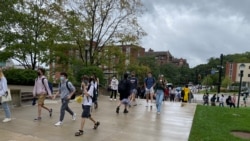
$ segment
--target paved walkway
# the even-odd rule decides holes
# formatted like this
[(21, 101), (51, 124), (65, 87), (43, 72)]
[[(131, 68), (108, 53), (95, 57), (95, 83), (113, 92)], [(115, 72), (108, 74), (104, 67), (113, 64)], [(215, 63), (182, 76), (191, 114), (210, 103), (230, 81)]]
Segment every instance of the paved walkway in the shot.
[[(117, 102), (108, 100), (110, 99), (106, 96), (100, 96), (99, 103), (100, 107), (96, 110), (93, 110), (92, 115), (94, 118), (101, 122), (100, 126), (97, 130), (93, 130), (93, 124), (89, 121), (86, 122), (83, 135), (79, 137), (75, 137), (74, 134), (78, 129), (80, 125), (80, 115), (82, 111), (81, 105), (73, 101), (70, 104), (71, 109), (76, 112), (78, 117), (76, 121), (72, 121), (70, 115), (66, 113), (63, 125), (60, 127), (55, 127), (54, 124), (58, 121), (60, 105), (60, 100), (46, 100), (46, 106), (53, 108), (53, 115), (50, 119), (47, 112), (43, 110), (42, 116), (42, 121), (37, 122), (32, 120), (37, 114), (37, 107), (31, 106), (31, 102), (22, 104), (22, 107), (11, 108), (13, 121), (6, 123), (0, 123), (0, 137), (1, 141), (67, 141), (71, 140), (78, 141), (86, 140), (109, 141), (150, 141), (187, 141), (189, 136), (190, 131), (196, 106), (196, 104), (187, 104), (181, 108), (181, 103), (176, 103), (164, 102), (162, 106), (162, 113), (157, 116), (155, 106), (152, 109), (145, 107), (145, 100), (139, 100), (138, 105), (130, 108), (128, 114), (121, 113), (117, 115), (115, 112)], [(4, 113), (2, 109), (0, 111), (0, 119), (4, 119)]]

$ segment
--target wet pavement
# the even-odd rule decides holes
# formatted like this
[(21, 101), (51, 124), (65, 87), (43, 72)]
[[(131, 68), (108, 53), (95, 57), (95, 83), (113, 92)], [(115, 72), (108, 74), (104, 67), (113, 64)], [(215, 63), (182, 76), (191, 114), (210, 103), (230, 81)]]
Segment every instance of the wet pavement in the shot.
[[(137, 141), (141, 140), (146, 141), (150, 141), (154, 140), (159, 141), (187, 141), (188, 139), (191, 128), (196, 105), (193, 103), (188, 103), (182, 107), (180, 102), (164, 102), (162, 106), (162, 111), (160, 115), (157, 114), (155, 106), (153, 108), (145, 107), (146, 104), (144, 99), (139, 99), (136, 106), (129, 107), (129, 113), (127, 114), (122, 113), (123, 107), (120, 108), (121, 113), (117, 114), (115, 112), (117, 101), (110, 101), (108, 96), (101, 95), (99, 98), (99, 108), (96, 110), (93, 109), (92, 114), (93, 118), (97, 120), (101, 123), (97, 130), (93, 130), (93, 123), (89, 120), (86, 121), (83, 135), (75, 138), (74, 133), (79, 129), (80, 123), (80, 117), (82, 110), (81, 105), (73, 101), (69, 104), (73, 111), (77, 113), (77, 117), (76, 121), (73, 121), (68, 113), (65, 114), (65, 118), (62, 126), (58, 127), (53, 125), (59, 120), (60, 106), (61, 104), (59, 99), (55, 100), (46, 100), (46, 106), (53, 109), (53, 115), (50, 119), (48, 111), (42, 110), (42, 120), (37, 122), (33, 120), (37, 115), (37, 106), (32, 106), (30, 102), (22, 103), (21, 107), (11, 107), (12, 117), (12, 121), (5, 123), (0, 122), (0, 140), (3, 141), (67, 141), (72, 140), (76, 141), (85, 140), (108, 141)], [(4, 119), (4, 113), (1, 107), (0, 112), (0, 119)]]

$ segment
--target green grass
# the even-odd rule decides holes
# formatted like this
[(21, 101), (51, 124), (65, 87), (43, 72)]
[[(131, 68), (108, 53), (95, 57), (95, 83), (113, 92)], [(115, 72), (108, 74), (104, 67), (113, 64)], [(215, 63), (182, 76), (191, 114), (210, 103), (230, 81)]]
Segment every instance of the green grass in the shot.
[(250, 132), (250, 108), (231, 108), (231, 109), (227, 107), (221, 108), (223, 107), (216, 107), (197, 105), (197, 106), (189, 138), (189, 141), (244, 141), (244, 139), (238, 138), (231, 134), (231, 131), (235, 130), (246, 131)]

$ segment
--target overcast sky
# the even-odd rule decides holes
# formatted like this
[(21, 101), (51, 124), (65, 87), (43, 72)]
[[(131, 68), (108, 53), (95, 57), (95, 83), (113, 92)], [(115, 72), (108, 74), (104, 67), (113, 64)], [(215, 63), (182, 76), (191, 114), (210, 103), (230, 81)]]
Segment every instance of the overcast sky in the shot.
[(148, 35), (141, 40), (141, 46), (145, 48), (147, 52), (150, 47), (155, 51), (169, 51), (174, 57), (187, 59), (187, 61), (192, 68), (200, 64), (207, 63), (208, 59), (212, 57), (220, 58), (220, 54), (228, 54), (243, 53), (250, 50), (250, 0), (142, 0), (146, 9), (140, 20), (141, 25)]

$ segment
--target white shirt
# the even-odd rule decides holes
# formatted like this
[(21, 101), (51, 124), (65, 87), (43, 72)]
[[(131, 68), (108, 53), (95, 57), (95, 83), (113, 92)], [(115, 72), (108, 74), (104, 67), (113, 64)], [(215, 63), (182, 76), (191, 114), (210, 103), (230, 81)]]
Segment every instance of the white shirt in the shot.
[(87, 105), (91, 106), (92, 104), (92, 98), (90, 97), (93, 97), (94, 88), (94, 84), (89, 84), (91, 85), (89, 89), (88, 91), (87, 89), (88, 96), (84, 95), (84, 98), (82, 103), (83, 105)]

